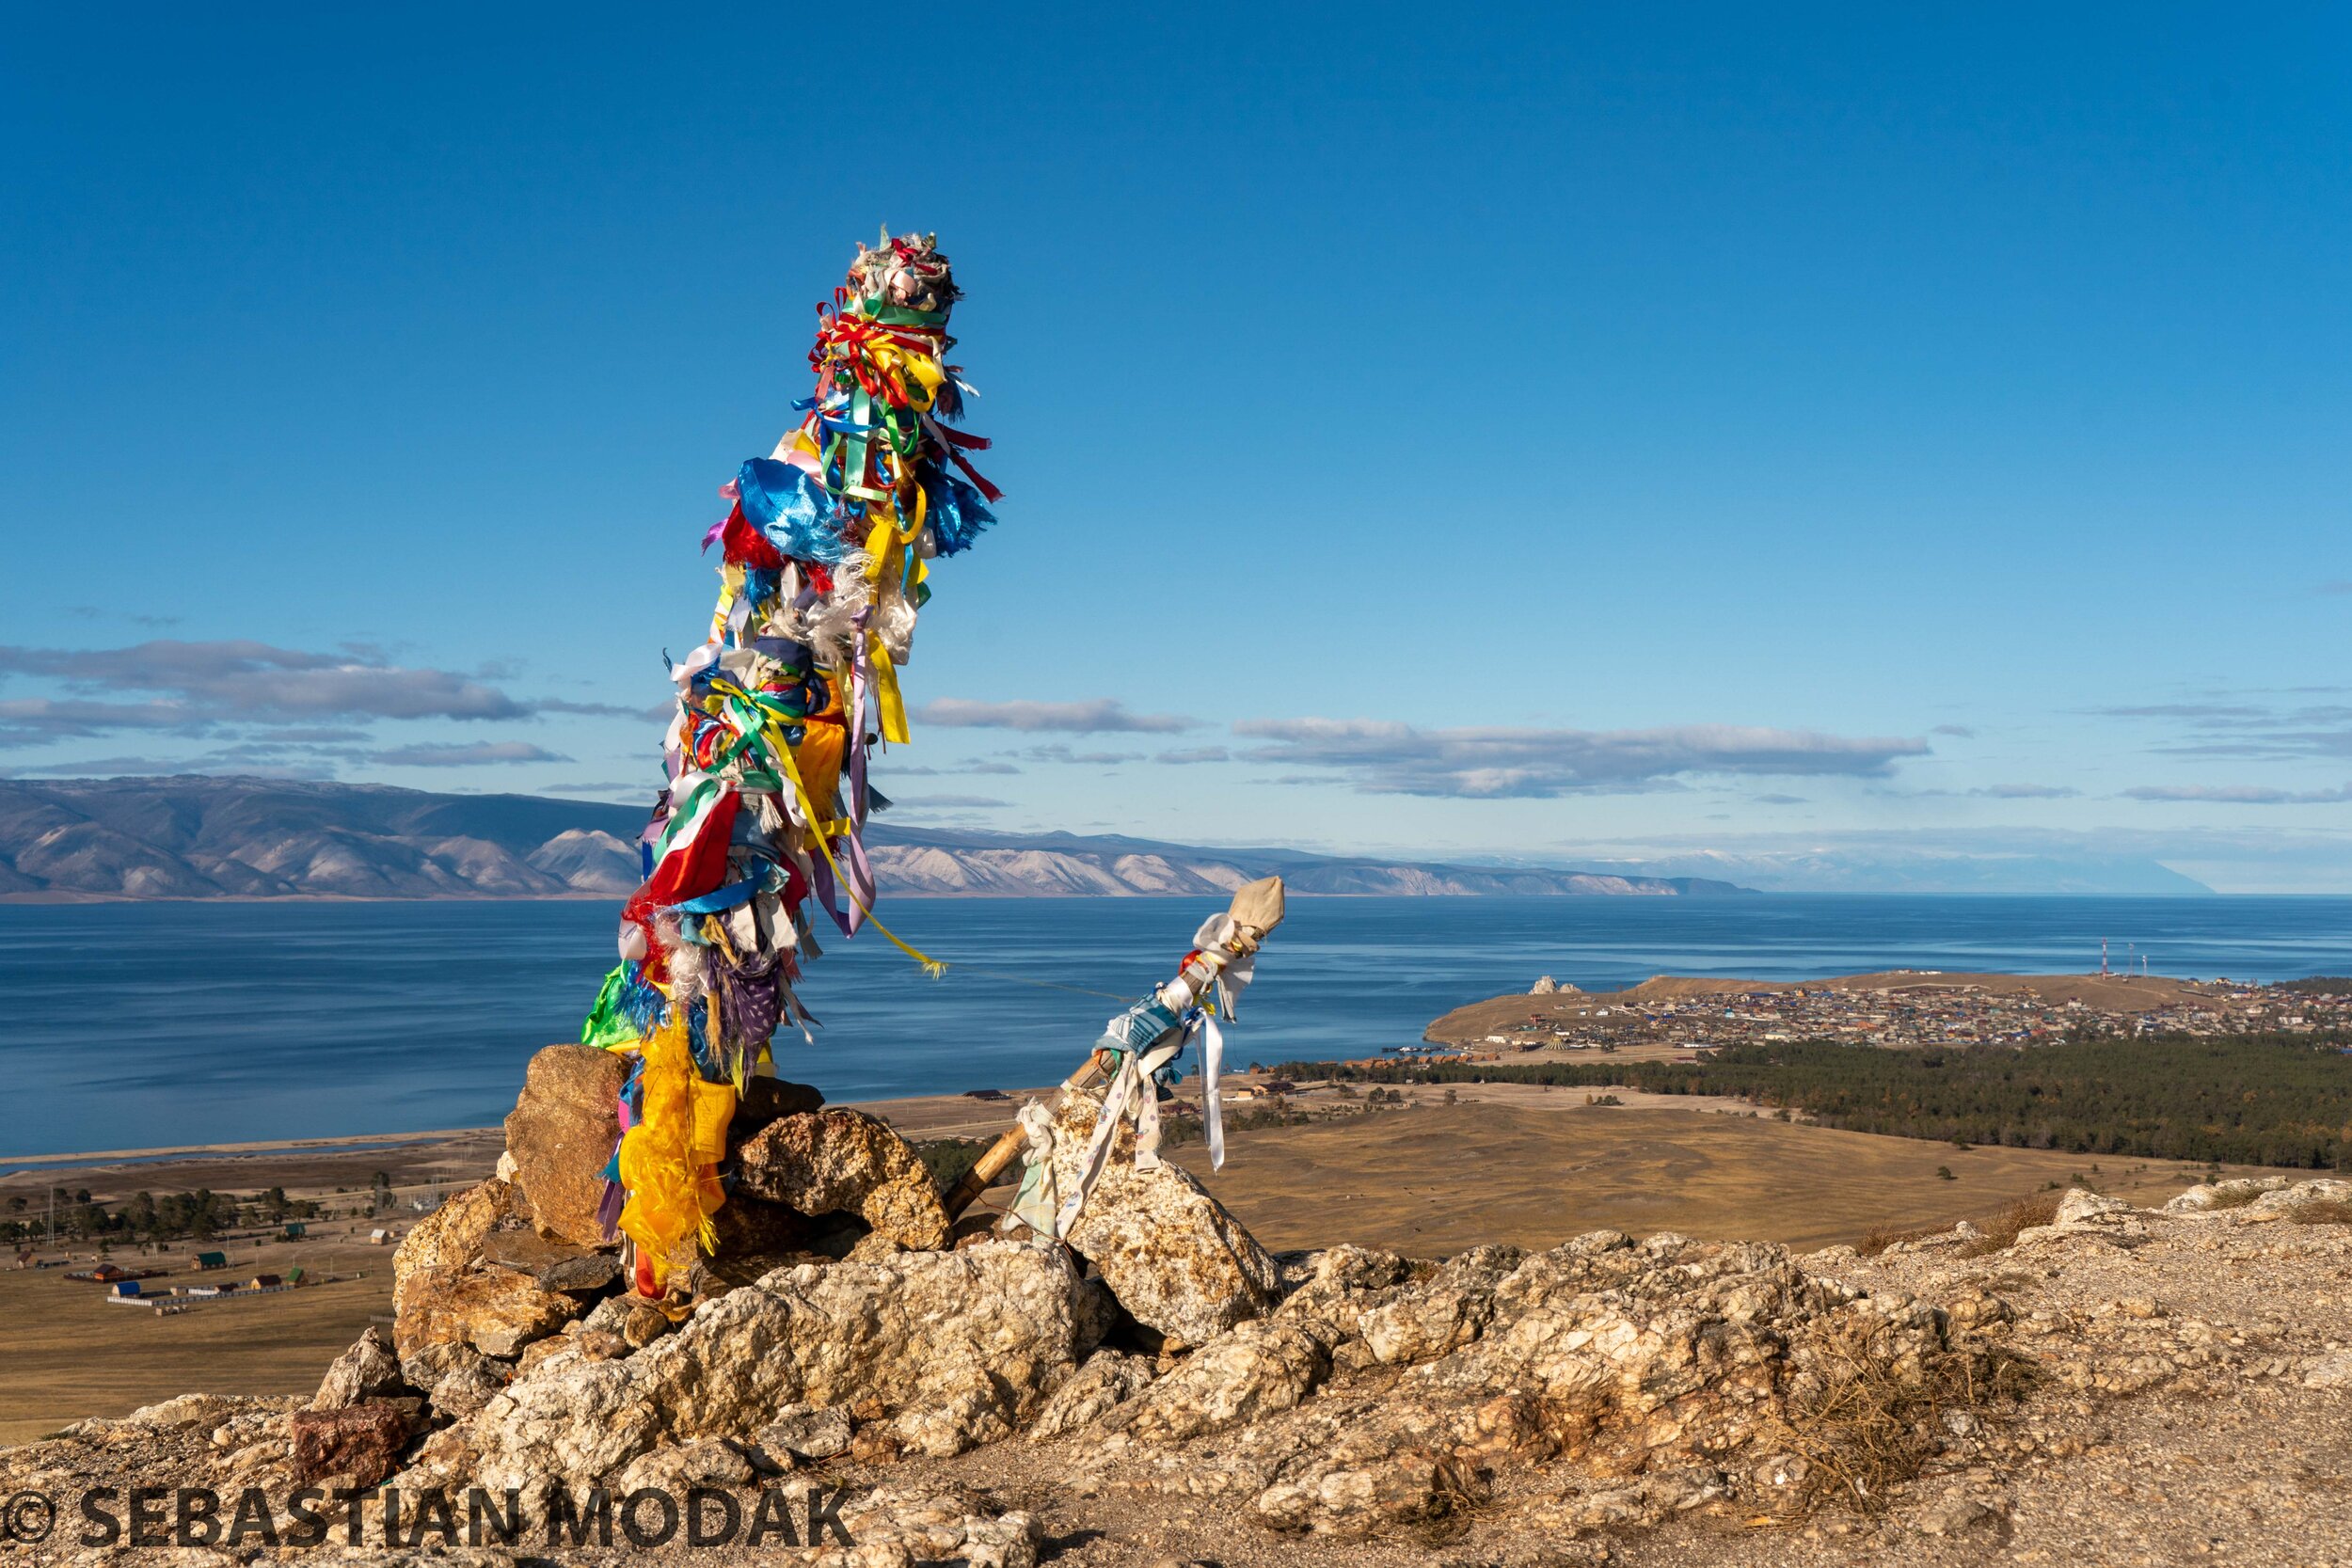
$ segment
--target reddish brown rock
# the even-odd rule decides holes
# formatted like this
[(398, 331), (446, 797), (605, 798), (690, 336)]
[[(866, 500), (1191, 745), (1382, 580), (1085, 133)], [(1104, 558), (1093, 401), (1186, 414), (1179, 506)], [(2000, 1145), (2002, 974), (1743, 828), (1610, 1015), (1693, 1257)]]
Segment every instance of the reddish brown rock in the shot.
[(407, 1414), (398, 1406), (389, 1402), (372, 1401), (329, 1410), (298, 1410), (288, 1418), (296, 1483), (304, 1485), (328, 1476), (348, 1478), (348, 1484), (362, 1488), (374, 1486), (393, 1472), (411, 1432)]
[(711, 1254), (700, 1259), (698, 1293), (723, 1293), (725, 1289), (750, 1284), (769, 1272), (822, 1256), (823, 1223), (790, 1207), (737, 1191), (712, 1217), (715, 1245)]
[(493, 1230), (479, 1251), (478, 1262), (529, 1275), (541, 1290), (592, 1295), (614, 1284), (619, 1278), (620, 1263), (616, 1250), (582, 1248), (567, 1243), (550, 1241), (529, 1229)]
[(579, 1337), (554, 1334), (526, 1346), (516, 1361), (516, 1374), (518, 1378), (529, 1376), (540, 1363), (577, 1345)]
[(596, 1215), (603, 1194), (603, 1176), (618, 1135), (616, 1101), (631, 1064), (627, 1056), (579, 1045), (551, 1045), (532, 1055), (516, 1108), (505, 1119), (507, 1150), (533, 1223), (543, 1236), (592, 1248), (604, 1243), (603, 1228)]
[(930, 1176), (913, 1149), (885, 1124), (858, 1111), (834, 1109), (779, 1118), (739, 1149), (739, 1193), (784, 1203), (806, 1215), (854, 1212), (877, 1232), (913, 1250), (934, 1250), (946, 1245), (950, 1226)]

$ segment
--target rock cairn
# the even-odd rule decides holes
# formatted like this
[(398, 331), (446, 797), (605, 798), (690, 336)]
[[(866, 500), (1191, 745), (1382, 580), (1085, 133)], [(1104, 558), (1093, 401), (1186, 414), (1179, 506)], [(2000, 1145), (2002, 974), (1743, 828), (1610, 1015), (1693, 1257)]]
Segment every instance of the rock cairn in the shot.
[[(726, 1410), (686, 1415), (671, 1387), (634, 1386), (635, 1370), (596, 1400), (645, 1412), (644, 1443), (730, 1424), (741, 1412), (883, 1406), (900, 1422), (895, 1440), (922, 1452), (952, 1452), (1027, 1420), (1042, 1392), (1115, 1331), (1157, 1354), (1202, 1343), (1270, 1309), (1280, 1297), (1275, 1261), (1181, 1166), (1133, 1169), (1133, 1130), (1125, 1129), (1075, 1230), (1063, 1247), (1001, 1239), (991, 1214), (952, 1223), (921, 1154), (877, 1117), (826, 1104), (814, 1087), (755, 1078), (727, 1131), (728, 1202), (717, 1212), (718, 1243), (676, 1298), (658, 1304), (628, 1292), (617, 1241), (604, 1235), (595, 1173), (614, 1142), (618, 1057), (592, 1048), (554, 1044), (534, 1055), (512, 1115), (500, 1174), (456, 1196), (409, 1233), (394, 1258), (394, 1328), (354, 1348), (366, 1374), (339, 1369), (333, 1386), (364, 1391), (332, 1402), (351, 1407), (397, 1389), (421, 1418), (471, 1419), (502, 1396), (511, 1402), (551, 1389), (549, 1409), (571, 1408), (582, 1391), (533, 1375), (559, 1360), (600, 1386), (683, 1321), (703, 1326), (741, 1314), (742, 1334), (793, 1341), (788, 1323), (814, 1313), (859, 1323), (879, 1341), (827, 1339), (829, 1364), (793, 1370), (788, 1352), (750, 1377), (727, 1370), (741, 1347), (729, 1340), (673, 1370), (725, 1393)], [(1073, 1093), (1059, 1107), (1060, 1147), (1074, 1160), (1093, 1130), (1095, 1101)], [(970, 1347), (988, 1301), (1002, 1302), (1001, 1321), (980, 1337), (1011, 1366), (1011, 1377)], [(954, 1343), (926, 1344), (907, 1323), (953, 1323)]]

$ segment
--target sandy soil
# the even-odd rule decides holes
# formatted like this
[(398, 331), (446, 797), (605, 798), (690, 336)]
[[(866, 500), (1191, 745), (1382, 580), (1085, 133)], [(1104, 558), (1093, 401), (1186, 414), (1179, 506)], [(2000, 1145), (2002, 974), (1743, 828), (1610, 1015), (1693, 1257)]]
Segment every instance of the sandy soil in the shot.
[[(308, 1222), (304, 1240), (285, 1243), (273, 1227), (142, 1254), (135, 1245), (115, 1247), (108, 1259), (127, 1268), (165, 1267), (172, 1271), (153, 1286), (238, 1282), (300, 1265), (308, 1275), (354, 1276), (286, 1293), (204, 1304), (171, 1317), (106, 1302), (107, 1286), (64, 1278), (67, 1269), (0, 1269), (0, 1323), (6, 1323), (6, 1377), (0, 1377), (0, 1444), (26, 1441), (86, 1415), (120, 1415), (175, 1392), (291, 1393), (313, 1389), (326, 1364), (373, 1322), (391, 1321), (391, 1248), (366, 1241), (375, 1227), (402, 1234), (418, 1214), (411, 1202), (430, 1203), (489, 1174), (504, 1146), (495, 1128), (392, 1148), (347, 1148), (315, 1142), (196, 1153), (180, 1159), (50, 1166), (0, 1178), (0, 1200), (24, 1196), (36, 1220), (50, 1186), (88, 1190), (98, 1198), (206, 1189), (247, 1194), (283, 1185), (290, 1196), (347, 1209), (362, 1207), (374, 1172), (392, 1178), (392, 1207), (386, 1214)], [(74, 1270), (101, 1260), (90, 1245), (36, 1249), (40, 1259), (69, 1258)], [(197, 1275), (194, 1254), (225, 1251), (230, 1269)]]

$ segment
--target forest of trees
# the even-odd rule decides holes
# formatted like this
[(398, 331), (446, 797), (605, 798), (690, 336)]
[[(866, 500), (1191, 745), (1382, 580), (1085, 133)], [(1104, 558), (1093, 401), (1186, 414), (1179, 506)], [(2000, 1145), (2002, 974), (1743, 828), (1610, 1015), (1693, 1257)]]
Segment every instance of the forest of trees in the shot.
[(1330, 1063), (1286, 1063), (1274, 1069), (1284, 1075), (1383, 1083), (1516, 1082), (1581, 1086), (1627, 1085), (1655, 1093), (1730, 1096), (1765, 1108), (1801, 1108), (1809, 1119), (1836, 1128), (1911, 1137), (2075, 1152), (2352, 1170), (2352, 1054), (2303, 1036), (2171, 1037), (2012, 1047), (1990, 1046), (1902, 1050), (1819, 1042), (1729, 1047), (1701, 1062), (1627, 1062), (1530, 1065), (1403, 1062), (1360, 1068)]
[(46, 1237), (53, 1216), (58, 1237), (109, 1243), (180, 1240), (207, 1241), (229, 1228), (317, 1217), (319, 1204), (288, 1196), (281, 1186), (244, 1196), (207, 1190), (157, 1196), (144, 1191), (116, 1205), (94, 1200), (87, 1188), (71, 1192), (59, 1187), (45, 1197), (11, 1196), (7, 1203), (7, 1218), (0, 1220), (0, 1242), (22, 1243)]

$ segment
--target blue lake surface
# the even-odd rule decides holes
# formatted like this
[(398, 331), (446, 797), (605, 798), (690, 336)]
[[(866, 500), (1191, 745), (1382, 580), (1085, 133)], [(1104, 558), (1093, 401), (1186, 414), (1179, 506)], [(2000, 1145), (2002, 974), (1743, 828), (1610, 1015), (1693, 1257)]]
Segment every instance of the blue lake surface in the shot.
[[(0, 1156), (483, 1126), (506, 1113), (532, 1050), (576, 1033), (612, 956), (616, 904), (555, 902), (149, 903), (0, 908)], [(2274, 979), (2352, 972), (2352, 897), (2157, 899), (1891, 895), (1762, 895), (1716, 898), (1298, 898), (1271, 944), (1228, 1043), (1229, 1063), (1366, 1053), (1417, 1040), (1428, 1022), (1452, 1006), (1529, 985), (1542, 973), (1597, 990), (1663, 973), (1789, 979), (1894, 968), (2050, 973), (2096, 970), (2100, 938), (2137, 943), (2161, 974)], [(1213, 899), (897, 899), (882, 913), (905, 938), (957, 966), (932, 981), (874, 934), (829, 942), (801, 990), (824, 1024), (815, 1046), (779, 1037), (778, 1069), (841, 1101), (1054, 1082), (1076, 1064), (1118, 1005), (1166, 977)]]

